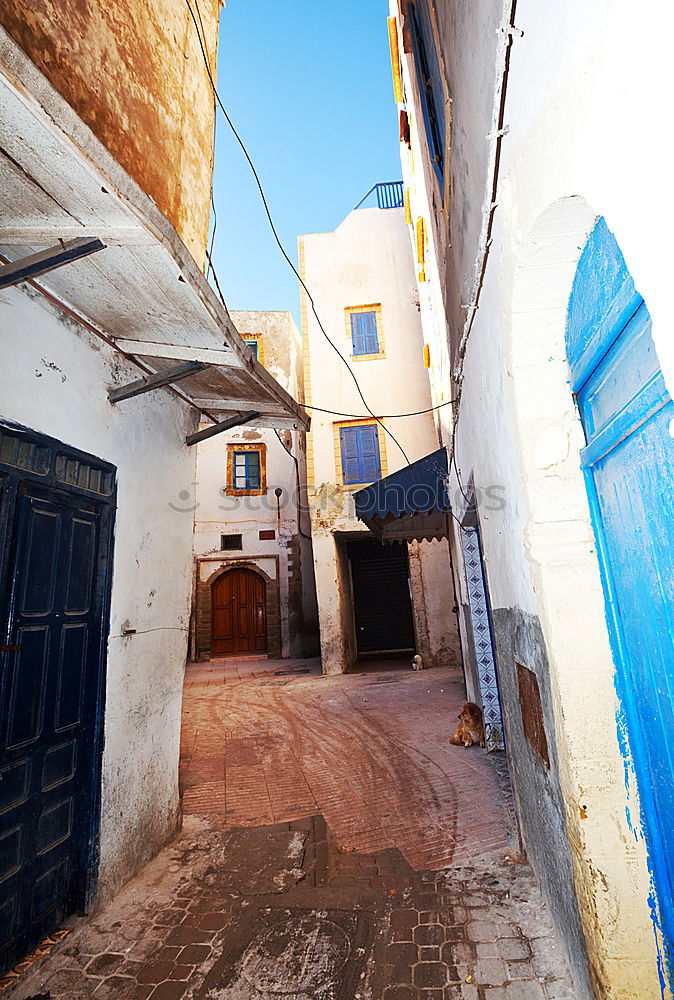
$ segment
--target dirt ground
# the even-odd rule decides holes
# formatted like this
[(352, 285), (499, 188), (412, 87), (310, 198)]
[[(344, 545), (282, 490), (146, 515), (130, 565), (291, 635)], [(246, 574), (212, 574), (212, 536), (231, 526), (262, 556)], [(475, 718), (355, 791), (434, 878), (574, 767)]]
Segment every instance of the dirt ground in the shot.
[(191, 665), (186, 673), (181, 768), (184, 822), (179, 836), (112, 901), (90, 917), (74, 920), (72, 931), (4, 983), (8, 1000), (96, 998), (103, 1000), (197, 1000), (506, 1000), (572, 1000), (574, 995), (550, 919), (531, 870), (519, 855), (504, 755), (450, 746), (448, 737), (464, 698), (461, 679), (442, 669), (415, 673), (388, 662), (343, 677), (322, 677), (318, 661), (241, 660)]

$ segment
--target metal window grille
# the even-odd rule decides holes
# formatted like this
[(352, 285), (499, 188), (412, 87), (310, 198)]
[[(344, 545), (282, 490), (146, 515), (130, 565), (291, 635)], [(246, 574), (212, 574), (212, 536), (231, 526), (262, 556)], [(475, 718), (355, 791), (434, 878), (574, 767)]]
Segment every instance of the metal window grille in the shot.
[(222, 551), (229, 550), (240, 550), (243, 548), (242, 541), (242, 534), (222, 534), (220, 537), (220, 548)]

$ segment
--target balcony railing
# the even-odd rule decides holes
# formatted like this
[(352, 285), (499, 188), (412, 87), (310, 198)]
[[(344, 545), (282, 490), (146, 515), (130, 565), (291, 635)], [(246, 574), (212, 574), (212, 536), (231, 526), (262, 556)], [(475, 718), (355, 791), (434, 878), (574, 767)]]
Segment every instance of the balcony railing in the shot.
[[(375, 198), (378, 209), (383, 209), (400, 208), (404, 206), (403, 181), (394, 181), (375, 184), (367, 193), (356, 206), (354, 210), (364, 207), (374, 207)], [(365, 205), (369, 200), (370, 204)]]

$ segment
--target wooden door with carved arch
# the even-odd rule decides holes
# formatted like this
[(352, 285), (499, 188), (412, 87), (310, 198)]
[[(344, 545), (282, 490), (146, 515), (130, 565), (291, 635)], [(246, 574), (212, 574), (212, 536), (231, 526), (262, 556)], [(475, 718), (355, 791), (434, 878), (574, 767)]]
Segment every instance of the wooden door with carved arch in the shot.
[(246, 568), (237, 568), (224, 573), (212, 585), (212, 640), (211, 651), (213, 656), (234, 655), (267, 655), (266, 603), (266, 583), (258, 573)]

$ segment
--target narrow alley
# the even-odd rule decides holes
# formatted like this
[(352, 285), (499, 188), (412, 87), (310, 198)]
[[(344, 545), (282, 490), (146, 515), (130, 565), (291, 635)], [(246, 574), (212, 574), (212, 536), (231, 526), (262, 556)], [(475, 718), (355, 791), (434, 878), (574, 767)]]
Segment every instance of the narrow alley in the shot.
[(620, 0), (348, 0), (336, 5), (314, 0), (7, 0), (0, 4), (0, 1000), (674, 1000), (674, 322), (671, 287), (669, 105), (674, 4)]
[(24, 963), (20, 981), (4, 980), (7, 1000), (95, 998), (152, 1000), (270, 1000), (277, 996), (306, 1000), (571, 1000), (573, 995), (545, 904), (529, 867), (519, 857), (504, 754), (450, 746), (448, 736), (464, 698), (461, 676), (444, 668), (415, 673), (398, 661), (379, 662), (360, 673), (322, 678), (319, 660), (262, 660), (250, 659), (191, 664), (186, 672), (181, 761), (183, 829), (176, 839), (92, 919), (79, 922), (52, 947), (47, 943)]

